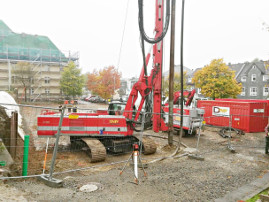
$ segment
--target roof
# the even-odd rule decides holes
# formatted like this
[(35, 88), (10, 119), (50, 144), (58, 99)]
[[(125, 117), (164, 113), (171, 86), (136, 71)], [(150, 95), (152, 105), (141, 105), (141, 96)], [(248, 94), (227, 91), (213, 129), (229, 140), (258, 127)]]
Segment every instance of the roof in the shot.
[(3, 32), (12, 32), (12, 31), (1, 19), (0, 21), (0, 30)]
[(244, 69), (245, 69), (244, 74), (248, 74), (248, 73), (253, 66), (255, 65), (262, 73), (263, 75), (265, 72), (265, 66), (263, 61), (261, 62), (255, 62), (247, 64)]
[(230, 64), (229, 67), (233, 70), (235, 71), (236, 79), (241, 75), (247, 75), (250, 70), (254, 65), (260, 70), (262, 74), (265, 74), (266, 72), (265, 66), (265, 62), (263, 61), (256, 61), (258, 62), (253, 62), (249, 63), (249, 62), (234, 64)]
[(5, 58), (23, 60), (33, 60), (38, 57), (42, 57), (42, 61), (57, 61), (65, 59), (67, 60), (64, 55), (48, 37), (39, 35), (34, 35), (23, 33), (20, 34), (12, 32), (12, 31), (1, 19), (0, 21), (0, 58)]
[[(193, 70), (190, 69), (190, 68), (183, 66), (183, 71), (185, 72), (186, 70), (187, 76), (189, 76), (193, 74)], [(181, 66), (179, 65), (175, 65), (174, 68), (174, 73), (180, 74), (180, 70)], [(165, 77), (169, 75), (169, 70), (165, 72), (164, 71), (163, 76), (165, 76)]]
[(191, 75), (191, 77), (193, 77), (197, 71), (201, 70), (203, 68), (196, 68)]
[(236, 78), (237, 76), (238, 75), (239, 75), (243, 69), (243, 68), (245, 65), (245, 63), (240, 63), (236, 64), (230, 64), (228, 65), (230, 68), (231, 69), (234, 71), (235, 71)]

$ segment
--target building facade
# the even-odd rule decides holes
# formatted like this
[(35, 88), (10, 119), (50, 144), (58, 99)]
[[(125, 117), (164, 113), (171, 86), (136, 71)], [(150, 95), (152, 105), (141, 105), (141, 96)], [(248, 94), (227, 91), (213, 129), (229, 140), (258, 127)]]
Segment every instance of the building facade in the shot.
[(267, 99), (269, 95), (269, 73), (268, 69), (269, 67), (269, 63), (265, 61), (257, 61), (255, 62), (250, 62), (235, 64), (229, 64), (230, 68), (235, 71), (236, 76), (235, 77), (237, 81), (238, 82), (242, 84), (242, 90), (241, 94), (237, 96), (237, 98), (244, 99)]
[[(45, 36), (25, 34), (26, 33), (19, 34), (12, 31), (4, 22), (0, 20), (0, 90), (5, 91), (15, 91), (19, 99), (24, 99), (26, 93), (28, 101), (47, 100), (57, 100), (62, 98), (62, 95), (60, 85), (61, 73), (63, 69), (68, 63), (69, 61), (73, 61), (79, 66), (79, 57), (78, 52), (74, 53), (60, 51), (49, 38)], [(29, 80), (27, 86), (23, 85), (22, 78), (16, 74), (21, 62), (27, 63), (31, 68), (31, 73), (27, 75), (22, 76)]]
[[(235, 78), (237, 82), (242, 84), (242, 92), (236, 97), (239, 99), (268, 99), (269, 97), (269, 61), (256, 61), (254, 62), (249, 62), (234, 64), (228, 64), (231, 70), (235, 71)], [(197, 71), (203, 69), (201, 68), (197, 68), (189, 77), (190, 83), (187, 85), (192, 85), (191, 80)], [(196, 89), (197, 94), (199, 98), (203, 98), (204, 97), (201, 93), (201, 89)]]
[(132, 77), (133, 78), (128, 79), (130, 78), (122, 78), (120, 82), (121, 84), (121, 86), (119, 90), (123, 92), (121, 93), (124, 94), (126, 96), (128, 96), (130, 93), (134, 84), (138, 81), (138, 78)]

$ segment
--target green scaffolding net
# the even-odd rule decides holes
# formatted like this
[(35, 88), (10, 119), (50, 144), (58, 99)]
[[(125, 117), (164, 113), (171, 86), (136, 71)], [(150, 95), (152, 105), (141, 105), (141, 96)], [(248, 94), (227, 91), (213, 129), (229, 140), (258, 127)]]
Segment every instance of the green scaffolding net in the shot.
[(38, 61), (43, 60), (41, 61), (58, 62), (66, 62), (69, 58), (66, 57), (54, 44), (47, 36), (33, 35), (23, 33), (21, 34), (15, 33), (0, 19), (0, 59), (28, 60), (33, 61)]

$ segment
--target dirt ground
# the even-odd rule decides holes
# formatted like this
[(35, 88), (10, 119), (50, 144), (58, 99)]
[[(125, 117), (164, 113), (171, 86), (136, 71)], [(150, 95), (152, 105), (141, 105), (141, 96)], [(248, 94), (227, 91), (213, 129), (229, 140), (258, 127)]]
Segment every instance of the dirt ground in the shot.
[[(113, 164), (127, 159), (131, 154), (127, 154), (118, 156), (109, 155), (104, 163), (91, 164), (87, 160), (87, 156), (82, 152), (71, 152), (64, 150), (58, 153), (56, 167), (56, 172), (62, 172), (72, 169), (89, 167), (89, 169), (60, 173), (53, 177), (63, 180), (63, 188), (52, 188), (47, 186), (41, 181), (35, 178), (23, 179), (14, 179), (1, 181), (0, 186), (0, 200), (25, 201), (213, 201), (238, 188), (260, 177), (269, 171), (269, 155), (264, 154), (264, 133), (248, 133), (244, 135), (240, 135), (232, 134), (232, 139), (231, 144), (235, 150), (233, 154), (227, 147), (229, 139), (219, 136), (214, 128), (207, 128), (201, 134), (197, 155), (205, 159), (202, 161), (181, 155), (191, 152), (197, 145), (198, 136), (186, 137), (181, 140), (188, 148), (182, 146), (179, 152), (175, 157), (157, 161), (150, 163), (154, 160), (171, 155), (175, 150), (177, 143), (172, 147), (167, 147), (167, 139), (163, 139), (158, 137), (166, 137), (167, 133), (160, 133), (156, 134), (150, 130), (144, 133), (148, 135), (154, 135), (154, 139), (158, 146), (156, 154), (144, 156), (141, 156), (143, 162), (147, 167), (145, 170), (148, 176), (144, 177), (143, 169), (139, 169), (139, 185), (134, 184), (134, 174), (132, 166), (128, 164), (121, 176), (120, 173), (125, 163)], [(96, 191), (88, 192), (79, 190), (85, 185), (92, 185), (89, 187), (98, 188)], [(178, 136), (174, 135), (174, 140), (178, 140)], [(85, 107), (89, 105), (80, 105)]]

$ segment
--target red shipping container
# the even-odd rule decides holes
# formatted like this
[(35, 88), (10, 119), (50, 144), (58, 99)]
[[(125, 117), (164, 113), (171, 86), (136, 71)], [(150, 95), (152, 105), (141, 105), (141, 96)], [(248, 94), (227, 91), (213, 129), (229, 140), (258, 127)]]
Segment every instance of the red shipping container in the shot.
[(231, 101), (238, 102), (236, 101), (245, 102), (259, 102), (266, 103), (267, 105), (268, 110), (266, 111), (268, 112), (267, 116), (269, 116), (269, 100), (255, 99), (241, 99), (225, 98), (218, 98), (215, 100), (224, 101)]
[(268, 122), (268, 107), (266, 102), (245, 102), (237, 100), (230, 101), (210, 100), (198, 100), (197, 107), (205, 110), (204, 119), (208, 125), (228, 127), (230, 119), (231, 117), (231, 127), (242, 130), (246, 132), (263, 132)]
[(217, 98), (214, 100), (223, 101), (235, 101), (250, 102), (260, 102), (269, 103), (269, 100), (255, 99), (242, 99), (228, 98)]

